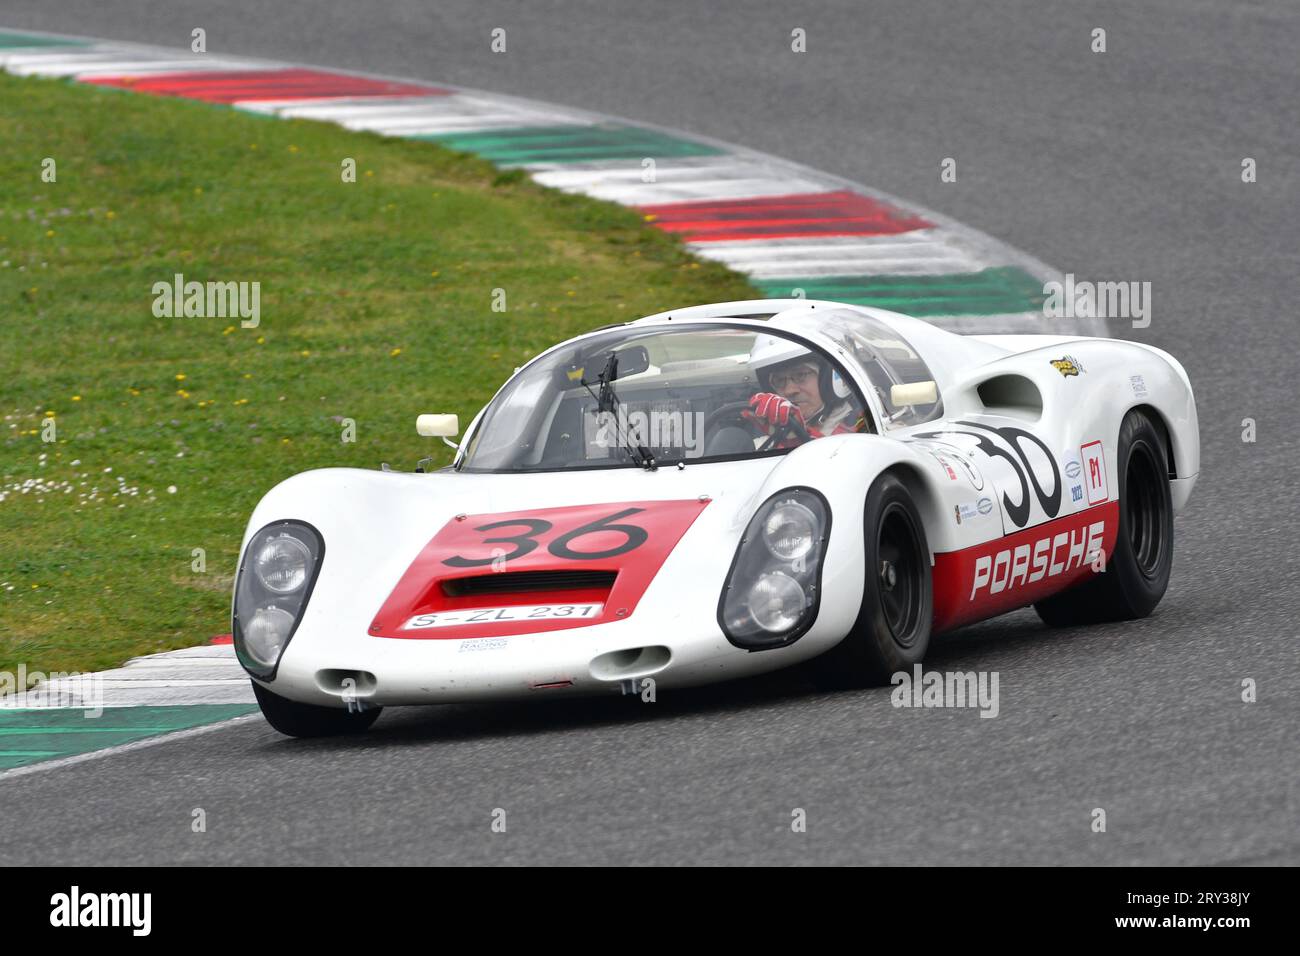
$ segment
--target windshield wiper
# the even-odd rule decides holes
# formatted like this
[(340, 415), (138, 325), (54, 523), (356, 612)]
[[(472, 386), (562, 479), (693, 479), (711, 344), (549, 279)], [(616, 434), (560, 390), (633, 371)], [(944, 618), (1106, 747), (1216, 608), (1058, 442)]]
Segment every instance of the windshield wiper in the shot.
[(612, 384), (617, 375), (618, 367), (618, 356), (612, 350), (605, 365), (597, 379), (600, 389), (598, 394), (592, 390), (591, 384), (584, 379), (580, 382), (597, 401), (597, 414), (609, 414), (613, 417), (620, 446), (629, 456), (634, 463), (648, 471), (656, 471), (658, 466), (652, 452), (644, 445), (631, 443), (623, 432), (617, 412), (618, 400)]

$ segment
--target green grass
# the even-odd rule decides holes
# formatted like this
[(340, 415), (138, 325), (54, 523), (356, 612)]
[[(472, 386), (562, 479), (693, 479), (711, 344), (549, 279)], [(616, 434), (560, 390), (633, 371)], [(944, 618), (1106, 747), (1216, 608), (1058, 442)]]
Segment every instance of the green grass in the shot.
[[(450, 450), (414, 433), (417, 412), (451, 410), (467, 422), (515, 367), (560, 338), (676, 305), (749, 297), (755, 292), (740, 276), (690, 258), (680, 246), (621, 207), (548, 191), (479, 160), (423, 142), (391, 140), (308, 122), (269, 120), (214, 106), (0, 75), (0, 463), (0, 671), (100, 669), (135, 655), (199, 643), (228, 630), (229, 593), (244, 523), (261, 494), (294, 472), (330, 465), (411, 469), (422, 454), (446, 464)], [(235, 318), (155, 318), (153, 285), (180, 272), (187, 280), (260, 282), (261, 327), (245, 330)], [(356, 443), (341, 443), (342, 417), (356, 420)], [(342, 182), (341, 162), (356, 159), (357, 182)], [(505, 289), (507, 312), (492, 312), (493, 289)], [(40, 179), (45, 157), (56, 162), (57, 182)], [(206, 551), (206, 572), (191, 570), (195, 548)], [(56, 421), (56, 441), (43, 442), (42, 420)]]

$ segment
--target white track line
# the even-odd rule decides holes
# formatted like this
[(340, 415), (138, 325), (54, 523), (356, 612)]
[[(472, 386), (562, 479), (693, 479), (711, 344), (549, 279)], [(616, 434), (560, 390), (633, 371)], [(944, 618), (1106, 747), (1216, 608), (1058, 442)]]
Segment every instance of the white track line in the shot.
[(134, 54), (118, 49), (79, 55), (65, 48), (56, 53), (21, 55), (0, 55), (0, 63), (7, 71), (24, 76), (40, 76), (52, 78), (93, 74), (108, 75), (136, 75), (152, 72), (183, 72), (199, 70), (235, 71), (240, 70), (274, 68), (274, 64), (251, 63), (246, 61), (180, 55), (172, 51), (160, 51), (154, 55)]
[(553, 188), (627, 205), (651, 205), (675, 202), (755, 198), (825, 191), (824, 185), (813, 179), (792, 174), (771, 163), (742, 160), (727, 156), (665, 158), (654, 161), (653, 182), (646, 182), (647, 171), (639, 161), (622, 160), (587, 163), (538, 163), (525, 165), (536, 181)]
[(484, 131), (496, 128), (559, 125), (592, 125), (585, 117), (556, 110), (539, 110), (499, 103), (480, 97), (453, 93), (427, 97), (314, 100), (242, 101), (235, 104), (238, 109), (290, 118), (332, 122), (354, 131), (368, 131), (395, 136), (429, 135)]
[(690, 243), (692, 251), (699, 256), (721, 262), (736, 270), (758, 279), (792, 277), (879, 275), (957, 273), (975, 272), (988, 266), (975, 252), (964, 249), (956, 239), (938, 230), (924, 229), (911, 232), (885, 236), (808, 238)]
[(120, 668), (43, 682), (31, 690), (0, 699), (0, 710), (50, 707), (52, 701), (61, 706), (79, 709), (100, 707), (143, 706), (166, 706), (192, 704), (254, 704), (255, 700), (249, 679), (243, 674), (231, 645), (210, 645), (197, 648), (188, 648), (132, 659)]

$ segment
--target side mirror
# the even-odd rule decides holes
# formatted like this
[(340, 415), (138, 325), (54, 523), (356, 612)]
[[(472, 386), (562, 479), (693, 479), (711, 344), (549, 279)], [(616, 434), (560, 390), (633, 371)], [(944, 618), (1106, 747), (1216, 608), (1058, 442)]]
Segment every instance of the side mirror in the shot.
[(938, 401), (938, 394), (937, 385), (933, 380), (904, 384), (897, 384), (892, 386), (890, 392), (890, 402), (895, 407), (932, 405)]
[(418, 434), (425, 437), (452, 437), (458, 434), (459, 428), (458, 416), (454, 414), (422, 414), (417, 417), (416, 425)]

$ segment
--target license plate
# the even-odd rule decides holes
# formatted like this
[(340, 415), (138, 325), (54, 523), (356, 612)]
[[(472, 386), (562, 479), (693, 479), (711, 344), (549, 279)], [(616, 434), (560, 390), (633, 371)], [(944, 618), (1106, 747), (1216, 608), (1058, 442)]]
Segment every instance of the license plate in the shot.
[(599, 616), (604, 604), (535, 605), (466, 609), (418, 615), (409, 619), (402, 626), (402, 630), (419, 630), (453, 626), (482, 625), (553, 619), (591, 619)]

